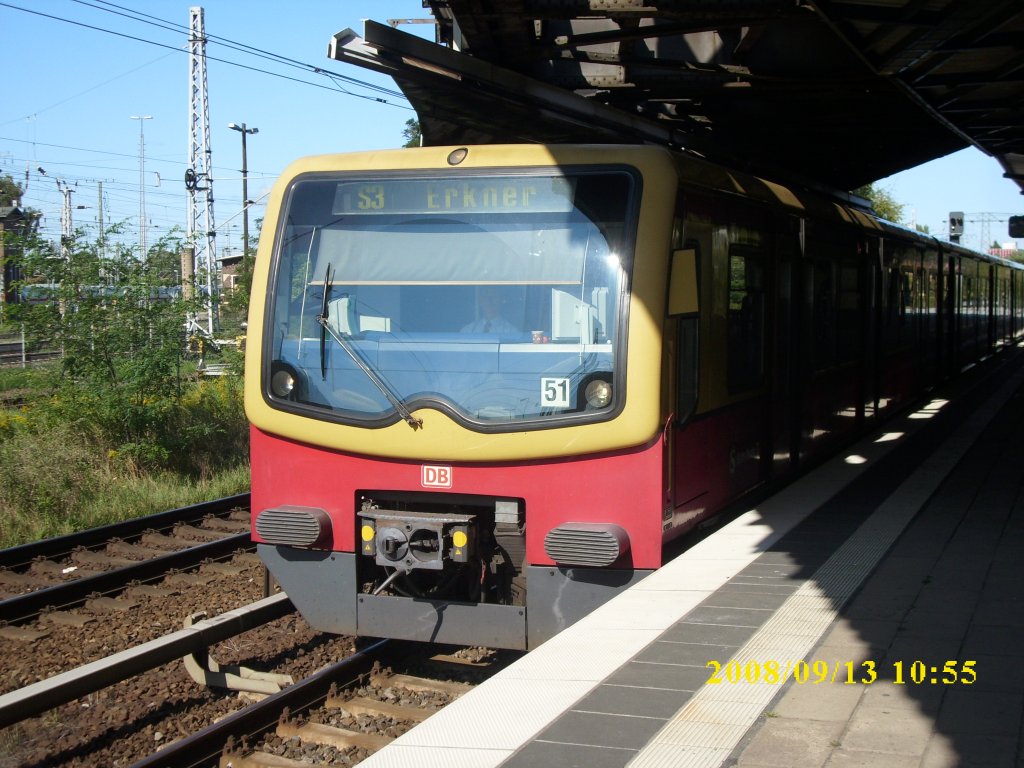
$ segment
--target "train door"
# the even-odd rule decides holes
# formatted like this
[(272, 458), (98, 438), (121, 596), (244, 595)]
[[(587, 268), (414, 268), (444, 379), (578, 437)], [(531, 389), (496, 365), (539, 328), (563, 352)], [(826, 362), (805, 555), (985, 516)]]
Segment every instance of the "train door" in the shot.
[(878, 352), (879, 317), (878, 313), (879, 297), (882, 289), (881, 272), (882, 254), (885, 247), (885, 239), (868, 237), (862, 244), (863, 258), (858, 259), (857, 269), (859, 274), (859, 312), (861, 320), (859, 345), (862, 351), (860, 383), (863, 388), (860, 397), (862, 418), (877, 417), (880, 403), (880, 362)]
[(1022, 276), (1020, 272), (1016, 270), (1011, 270), (1009, 287), (1010, 297), (1009, 299), (1010, 303), (1009, 309), (1010, 319), (1010, 338), (1015, 339), (1020, 331), (1021, 327), (1020, 315), (1021, 309), (1021, 280)]
[[(678, 362), (673, 363), (676, 396), (673, 406), (676, 415), (670, 427), (671, 513), (665, 515), (665, 526), (682, 526), (764, 482), (771, 468), (771, 432), (770, 365), (765, 345), (775, 313), (771, 303), (775, 275), (771, 257), (772, 234), (765, 211), (730, 201), (692, 196), (685, 198), (681, 243), (683, 252), (696, 254), (700, 287), (699, 321), (687, 317), (667, 318), (668, 334), (673, 337)], [(682, 358), (698, 349), (699, 373), (695, 392)]]
[(772, 373), (774, 366), (767, 342), (776, 312), (774, 304), (775, 266), (772, 256), (772, 233), (768, 227), (766, 217), (755, 211), (733, 209), (726, 242), (717, 244), (726, 252), (718, 254), (726, 276), (727, 289), (723, 298), (719, 290), (718, 300), (724, 298), (725, 364), (725, 380), (727, 396), (730, 402), (725, 419), (731, 422), (733, 435), (729, 449), (728, 495), (733, 498), (766, 481), (772, 462)]
[(882, 320), (883, 324), (881, 353), (884, 367), (881, 403), (885, 408), (901, 403), (922, 386), (924, 354), (920, 341), (921, 326), (920, 319), (922, 305), (920, 279), (921, 252), (911, 244), (893, 239), (884, 260), (884, 289), (882, 299)]
[(960, 263), (961, 281), (962, 289), (959, 297), (960, 301), (959, 311), (960, 321), (960, 346), (958, 352), (958, 362), (961, 367), (975, 360), (979, 354), (980, 339), (979, 328), (980, 299), (979, 270), (978, 263), (969, 258), (961, 258)]
[(920, 285), (922, 305), (921, 347), (924, 358), (923, 365), (925, 382), (928, 384), (934, 383), (940, 376), (940, 307), (941, 283), (940, 276), (941, 260), (934, 249), (925, 250), (922, 264)]
[(944, 309), (944, 323), (945, 371), (947, 375), (954, 375), (959, 368), (960, 322), (960, 308), (962, 288), (962, 276), (960, 272), (960, 258), (955, 254), (949, 254), (946, 264), (943, 301)]
[(863, 421), (870, 385), (865, 379), (865, 335), (869, 332), (864, 315), (866, 302), (862, 292), (868, 283), (867, 264), (878, 248), (878, 240), (865, 240), (857, 230), (822, 226), (817, 222), (809, 222), (802, 273), (800, 352), (798, 363), (800, 377), (799, 414), (801, 434), (801, 457), (822, 452), (851, 433)]

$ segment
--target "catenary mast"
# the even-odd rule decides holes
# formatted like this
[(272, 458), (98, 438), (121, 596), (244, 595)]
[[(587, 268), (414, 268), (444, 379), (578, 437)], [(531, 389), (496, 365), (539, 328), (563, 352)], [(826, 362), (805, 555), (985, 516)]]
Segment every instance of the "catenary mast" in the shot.
[(185, 178), (189, 206), (187, 240), (194, 252), (194, 271), (197, 282), (205, 287), (207, 310), (207, 333), (212, 335), (217, 322), (217, 309), (215, 272), (216, 262), (215, 228), (211, 146), (206, 65), (206, 43), (203, 7), (190, 7), (189, 63), (190, 91), (190, 140), (189, 167), (186, 171)]

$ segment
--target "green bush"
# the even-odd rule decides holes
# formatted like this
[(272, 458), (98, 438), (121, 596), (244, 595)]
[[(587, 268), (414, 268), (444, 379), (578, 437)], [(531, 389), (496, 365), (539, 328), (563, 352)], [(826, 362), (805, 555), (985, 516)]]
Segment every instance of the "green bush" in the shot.
[(0, 408), (0, 546), (156, 511), (146, 500), (147, 488), (160, 488), (159, 497), (193, 503), (212, 488), (211, 481), (223, 473), (230, 477), (225, 484), (235, 494), (248, 462), (248, 428), (243, 407), (240, 354), (225, 349), (221, 354), (233, 375), (196, 381), (193, 362), (186, 358), (184, 330), (188, 318), (203, 310), (199, 299), (155, 298), (168, 296), (168, 263), (175, 263), (181, 246), (169, 241), (151, 249), (144, 259), (121, 246), (102, 248), (73, 238), (65, 244), (67, 250), (58, 256), (46, 243), (27, 243), (20, 249), (22, 273), (55, 289), (52, 303), (15, 306), (15, 321), (23, 325), (29, 341), (61, 349), (60, 363), (38, 368), (30, 404), (16, 410)]

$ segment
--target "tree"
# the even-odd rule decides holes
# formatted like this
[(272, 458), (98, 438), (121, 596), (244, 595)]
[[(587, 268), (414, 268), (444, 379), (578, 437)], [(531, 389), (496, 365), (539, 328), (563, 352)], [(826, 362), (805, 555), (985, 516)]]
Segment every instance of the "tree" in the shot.
[[(45, 284), (44, 301), (12, 306), (17, 321), (24, 324), (27, 341), (61, 349), (60, 365), (52, 368), (52, 386), (64, 418), (94, 433), (100, 442), (129, 457), (135, 466), (160, 465), (174, 458), (176, 441), (182, 436), (167, 428), (182, 389), (183, 328), (188, 311), (198, 311), (199, 298), (190, 303), (168, 291), (168, 277), (149, 263), (139, 260), (130, 247), (107, 243), (105, 259), (100, 257), (100, 244), (86, 242), (80, 232), (65, 240), (59, 253), (54, 246), (35, 237), (21, 249), (20, 266), (28, 284)], [(178, 253), (181, 245), (162, 241), (153, 250)]]
[(250, 233), (248, 246), (250, 254), (250, 259), (239, 262), (234, 290), (227, 296), (225, 304), (229, 310), (236, 313), (244, 322), (248, 314), (254, 265), (255, 259), (251, 256), (256, 252), (263, 225), (263, 217), (255, 219), (254, 226), (254, 231)]
[(896, 223), (901, 223), (905, 205), (897, 201), (887, 189), (876, 188), (874, 184), (868, 184), (853, 191), (853, 194), (866, 198), (870, 202), (875, 213), (881, 218)]
[(406, 148), (417, 147), (422, 146), (422, 135), (421, 126), (418, 120), (410, 119), (405, 122), (405, 128), (402, 133), (407, 142), (402, 146)]
[(21, 186), (14, 181), (12, 177), (8, 175), (0, 176), (0, 207), (12, 206), (19, 205), (23, 194), (23, 190)]

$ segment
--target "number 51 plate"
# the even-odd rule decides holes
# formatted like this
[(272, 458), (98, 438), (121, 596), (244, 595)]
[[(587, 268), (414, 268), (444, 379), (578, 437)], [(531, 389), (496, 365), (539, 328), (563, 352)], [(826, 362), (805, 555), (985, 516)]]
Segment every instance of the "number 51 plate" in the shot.
[(542, 407), (567, 408), (571, 405), (569, 396), (570, 390), (570, 380), (567, 378), (545, 377), (541, 379), (541, 392), (540, 399)]

